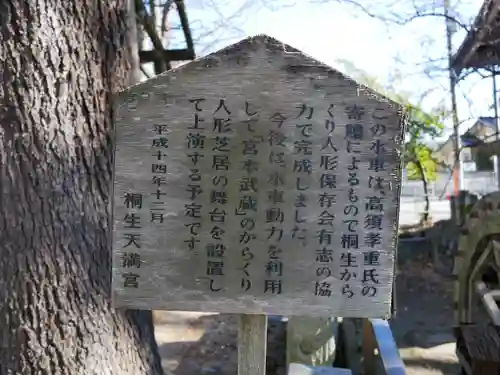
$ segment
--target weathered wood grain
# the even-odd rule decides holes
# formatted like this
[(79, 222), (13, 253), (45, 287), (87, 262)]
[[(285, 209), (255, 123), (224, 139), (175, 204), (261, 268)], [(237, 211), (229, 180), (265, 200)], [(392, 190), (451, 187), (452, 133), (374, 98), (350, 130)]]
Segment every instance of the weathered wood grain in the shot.
[[(401, 107), (353, 81), (335, 70), (272, 38), (262, 35), (243, 41), (130, 88), (121, 95), (116, 114), (114, 197), (113, 285), (115, 305), (144, 309), (215, 311), (229, 313), (369, 317), (388, 317), (390, 310), (396, 242), (404, 119)], [(193, 237), (188, 226), (197, 219), (187, 216), (189, 207), (193, 202), (187, 189), (198, 182), (195, 177), (201, 178), (201, 191), (193, 203), (201, 205), (199, 229)], [(256, 203), (256, 209), (238, 210), (244, 196), (253, 198), (245, 204)], [(188, 155), (197, 151), (205, 156), (195, 165)], [(142, 207), (132, 205), (131, 194), (142, 195)], [(140, 228), (127, 229), (134, 217), (140, 217)], [(211, 211), (226, 212), (224, 223), (212, 221), (221, 218)], [(218, 133), (213, 125), (225, 125), (231, 131)], [(205, 129), (193, 129), (196, 114)], [(159, 188), (160, 200), (155, 196), (159, 177), (166, 179)], [(231, 163), (227, 171), (220, 169), (223, 161)], [(193, 249), (188, 247), (191, 236), (197, 240)], [(335, 215), (333, 226), (328, 225), (328, 215)], [(221, 104), (226, 104), (229, 114), (222, 108), (214, 114)], [(227, 159), (216, 157), (214, 170), (214, 155), (227, 155)], [(248, 158), (253, 162), (256, 170), (249, 168)], [(158, 219), (160, 211), (165, 217), (161, 224)], [(213, 151), (223, 145), (228, 151)], [(156, 222), (151, 222), (151, 212), (155, 212)], [(221, 204), (223, 189), (227, 202)], [(168, 140), (168, 148), (159, 148)], [(137, 239), (138, 248), (130, 239)], [(304, 171), (310, 162), (309, 173)]]
[(267, 315), (249, 315), (243, 314), (239, 316), (238, 329), (238, 375), (266, 375), (266, 370), (267, 333)]
[(457, 337), (457, 351), (460, 355), (461, 361), (461, 365), (465, 368), (470, 370), (471, 375), (496, 374), (500, 373), (500, 337), (499, 328), (491, 324), (486, 325), (464, 325), (457, 327), (455, 334)]

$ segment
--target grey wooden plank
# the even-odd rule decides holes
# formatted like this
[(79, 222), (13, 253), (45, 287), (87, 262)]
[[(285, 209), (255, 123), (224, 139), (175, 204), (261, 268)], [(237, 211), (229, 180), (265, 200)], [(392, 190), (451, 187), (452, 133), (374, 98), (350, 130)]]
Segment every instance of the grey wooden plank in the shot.
[[(370, 317), (387, 317), (390, 312), (401, 176), (401, 155), (404, 116), (401, 107), (297, 50), (265, 35), (245, 40), (130, 88), (121, 94), (117, 105), (115, 127), (113, 274), (114, 305), (131, 308), (203, 311), (257, 314)], [(204, 129), (192, 129), (197, 122)]]

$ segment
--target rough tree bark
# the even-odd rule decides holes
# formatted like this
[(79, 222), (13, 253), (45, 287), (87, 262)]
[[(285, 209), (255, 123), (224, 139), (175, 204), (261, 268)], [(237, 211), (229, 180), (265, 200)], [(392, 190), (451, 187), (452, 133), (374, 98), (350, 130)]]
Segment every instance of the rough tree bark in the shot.
[(79, 1), (41, 0), (0, 0), (0, 322), (0, 374), (45, 375), (124, 375), (161, 374), (150, 312), (113, 311), (110, 302), (110, 217), (112, 94), (129, 85), (131, 55), (127, 33), (127, 0), (83, 0)]

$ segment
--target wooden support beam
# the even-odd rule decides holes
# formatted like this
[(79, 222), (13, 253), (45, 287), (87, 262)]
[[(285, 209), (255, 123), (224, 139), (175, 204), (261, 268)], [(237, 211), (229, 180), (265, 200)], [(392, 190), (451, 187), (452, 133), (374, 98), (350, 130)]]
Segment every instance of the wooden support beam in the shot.
[[(174, 49), (170, 50), (166, 50), (162, 51), (163, 56), (164, 60), (169, 61), (182, 61), (193, 60), (195, 57), (194, 51), (190, 51), (187, 49)], [(141, 63), (146, 63), (153, 62), (156, 57), (157, 51), (139, 51), (139, 57)]]
[(500, 58), (499, 54), (500, 48), (500, 43), (488, 45), (483, 45), (479, 46), (474, 54), (470, 58), (465, 67), (466, 68), (476, 68), (474, 69), (488, 68), (494, 65), (500, 65)]
[(140, 63), (146, 63), (155, 62), (155, 73), (160, 73), (164, 70), (171, 69), (171, 61), (185, 61), (195, 59), (195, 55), (193, 41), (183, 0), (175, 0), (175, 2), (185, 39), (187, 48), (175, 50), (165, 50), (162, 39), (158, 33), (154, 16), (149, 14), (142, 0), (135, 0), (136, 14), (139, 21), (148, 35), (153, 45), (153, 50), (149, 51), (139, 51)]

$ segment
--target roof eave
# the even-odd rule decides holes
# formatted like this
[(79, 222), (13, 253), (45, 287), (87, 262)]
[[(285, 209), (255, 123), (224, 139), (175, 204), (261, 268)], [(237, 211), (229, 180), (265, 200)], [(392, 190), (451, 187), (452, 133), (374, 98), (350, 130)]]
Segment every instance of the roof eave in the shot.
[(487, 56), (481, 56), (481, 59), (476, 59), (474, 60), (474, 56), (482, 46), (483, 41), (500, 11), (500, 0), (485, 0), (475, 19), (473, 26), (453, 57), (452, 56), (451, 67), (457, 76), (465, 69), (472, 67), (479, 68), (491, 65), (492, 61), (488, 61)]

